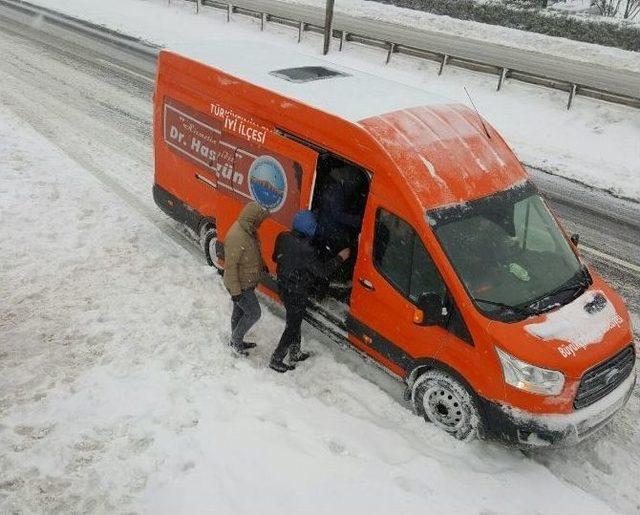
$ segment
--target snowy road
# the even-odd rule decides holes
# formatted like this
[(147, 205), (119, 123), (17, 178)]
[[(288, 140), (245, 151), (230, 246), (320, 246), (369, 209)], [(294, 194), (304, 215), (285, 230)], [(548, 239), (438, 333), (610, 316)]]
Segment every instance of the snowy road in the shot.
[[(97, 256), (112, 259), (125, 268), (130, 263), (129, 277), (142, 297), (129, 305), (145, 313), (145, 301), (157, 291), (160, 299), (175, 291), (196, 311), (195, 324), (211, 324), (207, 317), (214, 274), (203, 268), (199, 252), (154, 205), (150, 193), (152, 174), (150, 121), (153, 66), (123, 55), (121, 61), (113, 62), (113, 54), (87, 40), (81, 45), (31, 27), (20, 26), (0, 18), (0, 106), (18, 121), (25, 122), (57, 153), (69, 160), (70, 170), (60, 171), (71, 184), (80, 181), (90, 202), (86, 205), (59, 181), (52, 196), (34, 200), (50, 202), (53, 210), (62, 205), (59, 199), (71, 198), (84, 213), (72, 213), (69, 224), (78, 230), (79, 241), (68, 242), (79, 254), (69, 254), (61, 263), (62, 271), (82, 275), (83, 259), (90, 263), (93, 256), (82, 253), (82, 238), (88, 239), (87, 248), (94, 248), (97, 240), (118, 238), (117, 227), (131, 244)], [(103, 438), (96, 428), (90, 437), (70, 421), (71, 432), (78, 431), (74, 456), (48, 457), (47, 477), (53, 478), (47, 483), (12, 454), (37, 447), (57, 433), (54, 425), (19, 425), (20, 405), (26, 418), (38, 419), (39, 403), (62, 395), (60, 384), (90, 387), (105, 371), (105, 356), (122, 366), (123, 356), (112, 356), (104, 346), (110, 341), (109, 330), (124, 338), (114, 327), (96, 332), (90, 324), (77, 334), (61, 325), (56, 328), (74, 341), (93, 341), (93, 346), (70, 354), (56, 351), (42, 357), (34, 344), (23, 348), (15, 342), (36, 330), (21, 319), (19, 307), (1, 304), (0, 323), (3, 335), (0, 345), (0, 369), (20, 387), (0, 392), (0, 509), (5, 498), (8, 508), (23, 507), (25, 511), (100, 509), (133, 505), (140, 509), (154, 505), (147, 496), (160, 492), (163, 484), (153, 473), (154, 467), (140, 458), (134, 470), (123, 477), (97, 481), (92, 505), (84, 506), (80, 502), (93, 495), (91, 475), (81, 475), (86, 466), (96, 473), (117, 474), (117, 463), (108, 461), (110, 447), (122, 426), (100, 427), (114, 438)], [(187, 365), (197, 379), (223, 364), (220, 390), (230, 397), (246, 394), (238, 384), (252, 380), (274, 399), (292, 386), (301, 390), (303, 399), (321, 404), (329, 417), (345, 413), (370, 425), (359, 429), (371, 431), (372, 413), (380, 409), (382, 431), (371, 436), (404, 450), (376, 455), (383, 463), (411, 463), (409, 441), (422, 431), (419, 421), (388, 397), (398, 397), (393, 385), (373, 371), (367, 372), (373, 380), (379, 380), (388, 393), (381, 393), (348, 370), (362, 367), (342, 351), (332, 350), (335, 356), (318, 360), (318, 369), (305, 370), (309, 377), (296, 379), (292, 385), (262, 371), (260, 363), (239, 366), (219, 352), (198, 356), (198, 336), (181, 353), (151, 346), (143, 348), (135, 360), (153, 360), (157, 351), (160, 363), (149, 363), (149, 368), (163, 367), (163, 371), (180, 372)], [(637, 204), (620, 201), (544, 174), (534, 176), (569, 229), (580, 231), (584, 245), (594, 251), (584, 253), (604, 276), (620, 289), (638, 320), (640, 309), (640, 230), (637, 225), (640, 209)], [(566, 451), (541, 454), (534, 458), (556, 476), (603, 500), (617, 511), (632, 513), (640, 511), (640, 494), (636, 485), (640, 474), (640, 431), (637, 426), (640, 405), (640, 392), (637, 388), (626, 410), (597, 439)], [(546, 485), (569, 503), (579, 498), (575, 489), (562, 490), (563, 481), (553, 483), (534, 462), (489, 444), (476, 444), (468, 450), (425, 429), (421, 442), (433, 440), (425, 455), (428, 463), (447, 463), (444, 477), (457, 478), (467, 465), (470, 471), (466, 480), (483, 484), (482, 474), (501, 476), (521, 497), (520, 511), (554, 511), (533, 497), (529, 501), (519, 486), (528, 482)], [(2, 209), (2, 261), (12, 262), (2, 293), (21, 302), (43, 302), (36, 282), (27, 294), (16, 287), (26, 281), (10, 272), (22, 273), (19, 250), (9, 246), (21, 240), (16, 236), (8, 237), (11, 213)], [(42, 249), (31, 239), (45, 237), (50, 216), (53, 231), (59, 231), (67, 211), (50, 212), (34, 204), (15, 216), (34, 231), (22, 235), (27, 249)], [(130, 430), (116, 455), (128, 461), (127, 453), (148, 456), (144, 451), (156, 445), (141, 431)], [(361, 448), (347, 435), (325, 441), (333, 457), (366, 455), (370, 450)], [(83, 304), (100, 303), (99, 299), (64, 297), (66, 286), (57, 285), (68, 304), (55, 306), (86, 321)], [(186, 430), (195, 418), (189, 405), (177, 414), (155, 405), (161, 416), (173, 417), (176, 434)], [(395, 478), (395, 487), (405, 492), (430, 491), (430, 487), (408, 477)], [(131, 390), (111, 392), (116, 396), (131, 395), (134, 404), (138, 390), (154, 389), (153, 383), (130, 383)], [(156, 299), (150, 320), (163, 328), (167, 324), (161, 302)], [(41, 174), (57, 162), (52, 155), (34, 154), (29, 159), (42, 165)], [(262, 422), (274, 427), (296, 423), (282, 415), (268, 414)], [(173, 313), (180, 322), (174, 331), (196, 331), (189, 324), (191, 313)], [(47, 186), (47, 178), (38, 179), (25, 170), (25, 189)], [(85, 287), (110, 289), (99, 276), (99, 265)], [(134, 313), (115, 310), (110, 324), (121, 323), (120, 316), (140, 324)], [(500, 489), (478, 492), (478, 499), (490, 499), (480, 508), (497, 509), (490, 497)], [(20, 366), (33, 375), (39, 370), (49, 371), (42, 377), (18, 381)], [(8, 202), (18, 183), (2, 183), (0, 194)], [(165, 462), (188, 471), (196, 457), (176, 464), (168, 453)], [(341, 386), (336, 390), (321, 388), (324, 373)], [(187, 395), (199, 399), (204, 384), (196, 382)], [(67, 367), (62, 377), (47, 368), (48, 364)], [(368, 483), (381, 488), (389, 478), (380, 476)], [(597, 503), (579, 509), (594, 513), (601, 511)], [(226, 300), (218, 283), (214, 293), (220, 302)], [(67, 404), (65, 415), (73, 419), (76, 407)], [(219, 407), (230, 418), (234, 403)], [(33, 145), (33, 152), (48, 151), (42, 143)], [(19, 144), (19, 133), (4, 139)], [(197, 472), (195, 482), (207, 480), (203, 472)], [(163, 258), (174, 264), (167, 275)], [(119, 412), (112, 398), (106, 409)], [(120, 490), (108, 495), (110, 481)], [(93, 466), (87, 455), (104, 461)], [(145, 328), (138, 328), (133, 336), (147, 342), (139, 333)], [(469, 505), (460, 504), (455, 511), (468, 511)], [(302, 433), (310, 428), (292, 427), (292, 431)], [(280, 326), (271, 329), (268, 334), (274, 338)], [(335, 357), (349, 368), (332, 364)], [(74, 177), (75, 173), (88, 173), (90, 178)], [(394, 423), (399, 421), (408, 427), (399, 430)], [(56, 333), (41, 336), (56, 341)], [(180, 441), (186, 455), (189, 442)], [(207, 423), (206, 415), (200, 414), (201, 425)], [(383, 406), (376, 405), (373, 400), (383, 398)], [(90, 370), (97, 378), (82, 376)], [(193, 255), (185, 264), (185, 251)], [(126, 353), (122, 343), (116, 352)], [(359, 484), (364, 496), (367, 484)], [(44, 504), (43, 495), (53, 498)], [(277, 452), (276, 445), (266, 452)]]

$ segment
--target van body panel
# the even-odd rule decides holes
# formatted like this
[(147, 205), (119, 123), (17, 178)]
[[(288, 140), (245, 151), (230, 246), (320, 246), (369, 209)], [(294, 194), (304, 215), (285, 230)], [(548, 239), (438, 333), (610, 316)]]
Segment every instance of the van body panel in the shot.
[[(354, 273), (354, 278), (350, 306), (350, 315), (361, 322), (364, 326), (365, 335), (379, 345), (386, 345), (388, 351), (381, 353), (387, 357), (397, 355), (401, 348), (403, 357), (407, 355), (403, 362), (395, 362), (406, 374), (409, 359), (425, 357), (437, 357), (440, 348), (450, 333), (440, 326), (420, 326), (413, 322), (415, 305), (390, 284), (375, 266), (371, 243), (375, 238), (374, 231), (378, 209), (384, 209), (406, 219), (406, 206), (401, 202), (381, 202), (376, 195), (375, 184), (379, 177), (374, 177), (372, 189), (369, 196), (363, 222), (357, 261)], [(369, 287), (363, 285), (364, 280), (368, 283)]]
[[(477, 308), (440, 243), (426, 214), (430, 210), (465, 203), (510, 189), (529, 180), (524, 169), (500, 135), (475, 112), (459, 104), (353, 70), (335, 67), (342, 75), (314, 82), (294, 83), (270, 74), (274, 69), (295, 66), (327, 66), (325, 62), (260, 45), (233, 44), (227, 49), (191, 49), (188, 57), (167, 50), (160, 52), (154, 98), (154, 135), (155, 169), (154, 200), (168, 214), (197, 232), (205, 224), (215, 224), (220, 244), (245, 203), (255, 199), (273, 212), (258, 230), (265, 261), (273, 275), (275, 266), (271, 259), (277, 235), (290, 227), (295, 211), (311, 207), (318, 172), (319, 152), (329, 152), (367, 172), (370, 181), (348, 306), (341, 320), (332, 320), (336, 334), (411, 385), (418, 367), (442, 366), (458, 375), (477, 396), (489, 434), (519, 444), (533, 428), (549, 442), (587, 434), (612, 415), (611, 404), (600, 400), (592, 406), (607, 406), (605, 415), (586, 416), (594, 410), (574, 409), (574, 401), (584, 375), (632, 343), (630, 320), (622, 299), (592, 270), (593, 284), (575, 302), (582, 302), (599, 291), (606, 299), (605, 311), (613, 322), (593, 342), (575, 342), (570, 319), (558, 325), (563, 312), (577, 308), (567, 305), (521, 321), (503, 322), (489, 318)], [(417, 303), (390, 282), (373, 260), (378, 211), (389, 212), (411, 228), (441, 277), (449, 307), (458, 317), (465, 331), (455, 331), (443, 324), (427, 326), (416, 323)], [(559, 395), (545, 396), (522, 391), (506, 384), (496, 347), (532, 365), (564, 373), (565, 385)], [(618, 388), (603, 400), (615, 397), (618, 410), (629, 395)], [(272, 277), (260, 290), (277, 300), (277, 287)], [(562, 430), (549, 431), (543, 422), (557, 416)], [(515, 409), (519, 414), (517, 419), (508, 414)], [(243, 47), (247, 55), (236, 55)]]

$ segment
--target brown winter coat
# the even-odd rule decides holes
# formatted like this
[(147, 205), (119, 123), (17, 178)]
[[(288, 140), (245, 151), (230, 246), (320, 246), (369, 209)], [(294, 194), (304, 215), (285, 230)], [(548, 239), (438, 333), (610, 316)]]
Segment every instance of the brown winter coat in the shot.
[(245, 206), (227, 234), (224, 244), (225, 252), (225, 260), (224, 283), (231, 296), (240, 295), (243, 290), (256, 287), (264, 276), (265, 265), (262, 257), (259, 238), (257, 234), (257, 229), (268, 216), (269, 212), (256, 203), (252, 202)]

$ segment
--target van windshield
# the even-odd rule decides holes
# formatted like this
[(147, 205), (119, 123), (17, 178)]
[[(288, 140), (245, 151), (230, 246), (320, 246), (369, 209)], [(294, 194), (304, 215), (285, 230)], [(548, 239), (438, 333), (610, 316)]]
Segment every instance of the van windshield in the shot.
[(427, 220), (433, 226), (436, 236), (476, 306), (489, 317), (506, 321), (519, 320), (569, 302), (583, 293), (592, 281), (588, 272), (580, 263), (533, 184), (527, 183), (469, 203), (427, 212)]

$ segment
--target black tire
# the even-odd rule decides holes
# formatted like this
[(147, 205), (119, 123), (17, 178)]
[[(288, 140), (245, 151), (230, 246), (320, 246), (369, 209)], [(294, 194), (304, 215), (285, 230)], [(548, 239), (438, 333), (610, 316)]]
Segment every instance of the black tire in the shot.
[(481, 433), (481, 417), (474, 394), (459, 380), (447, 372), (437, 369), (431, 369), (422, 374), (413, 385), (412, 394), (413, 404), (417, 412), (429, 422), (461, 441), (471, 441), (479, 437)]
[(215, 250), (215, 245), (217, 241), (217, 229), (213, 226), (208, 226), (203, 229), (201, 236), (201, 244), (207, 263), (215, 268), (222, 276), (223, 269), (220, 265)]

